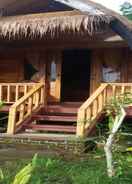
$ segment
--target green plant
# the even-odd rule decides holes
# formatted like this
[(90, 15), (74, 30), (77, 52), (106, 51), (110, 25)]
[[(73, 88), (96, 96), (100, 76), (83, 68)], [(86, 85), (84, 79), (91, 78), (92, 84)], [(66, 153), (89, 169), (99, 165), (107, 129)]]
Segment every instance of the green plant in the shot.
[(0, 101), (0, 108), (3, 107), (4, 103), (3, 101)]
[[(37, 154), (35, 154), (35, 156), (33, 158), (31, 163), (30, 163), (18, 172), (15, 177), (13, 182), (10, 184), (28, 184), (29, 181), (32, 175), (32, 174), (36, 167), (37, 161)], [(0, 182), (1, 182), (3, 181), (5, 177), (3, 173), (2, 169), (0, 169)]]
[[(107, 172), (109, 177), (111, 177), (115, 176), (115, 172), (113, 163), (112, 148), (114, 143), (116, 139), (117, 133), (119, 130), (121, 126), (126, 115), (125, 108), (125, 107), (129, 106), (132, 102), (132, 94), (130, 93), (125, 93), (118, 96), (114, 96), (108, 103), (106, 107), (106, 113), (108, 117), (109, 121), (109, 126), (110, 132), (105, 144), (104, 148), (106, 156), (107, 166)], [(119, 176), (121, 173), (121, 167), (119, 167), (118, 170)]]
[(109, 126), (109, 130), (113, 129), (112, 128), (113, 123), (115, 119), (116, 114), (117, 115), (120, 115), (121, 113), (121, 107), (125, 108), (126, 107), (130, 105), (131, 103), (132, 105), (132, 93), (127, 92), (125, 93), (124, 93), (118, 96), (111, 98), (108, 102), (105, 109), (106, 109), (105, 111), (109, 121), (108, 120)]
[(132, 20), (132, 4), (126, 1), (126, 2), (123, 3), (121, 7), (121, 9), (120, 9), (124, 16), (125, 16), (129, 19)]

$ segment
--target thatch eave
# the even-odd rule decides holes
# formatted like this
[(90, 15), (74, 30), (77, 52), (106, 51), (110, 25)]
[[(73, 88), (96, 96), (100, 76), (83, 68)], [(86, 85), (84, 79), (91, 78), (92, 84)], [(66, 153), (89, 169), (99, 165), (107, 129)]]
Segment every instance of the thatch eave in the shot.
[(82, 12), (86, 12), (84, 13), (89, 14), (90, 8), (91, 6), (91, 12), (95, 12), (109, 16), (112, 16), (113, 18), (113, 22), (112, 20), (109, 26), (115, 33), (119, 35), (124, 39), (126, 40), (130, 48), (132, 49), (132, 22), (130, 21), (125, 17), (107, 8), (99, 3), (96, 3), (91, 0), (67, 0), (54, 0), (61, 3), (63, 3)]
[(84, 13), (80, 13), (79, 11), (65, 11), (67, 12), (47, 13), (35, 14), (19, 16), (4, 17), (0, 19), (0, 37), (10, 39), (18, 38), (22, 37), (26, 37), (30, 38), (39, 37), (41, 38), (48, 34), (52, 37), (56, 37), (55, 36), (60, 34), (61, 33), (79, 33), (83, 34), (84, 32), (91, 36), (92, 35), (97, 32), (104, 31), (113, 20), (113, 17), (108, 15), (92, 15), (90, 14), (88, 15)]

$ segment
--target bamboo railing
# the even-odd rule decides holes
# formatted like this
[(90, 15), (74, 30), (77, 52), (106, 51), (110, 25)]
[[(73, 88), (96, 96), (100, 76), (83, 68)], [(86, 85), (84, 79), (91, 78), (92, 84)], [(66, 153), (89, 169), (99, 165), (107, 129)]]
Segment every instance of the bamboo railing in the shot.
[(32, 115), (32, 113), (36, 112), (43, 104), (44, 106), (45, 100), (44, 95), (45, 90), (44, 89), (44, 84), (42, 83), (36, 84), (26, 95), (21, 98), (11, 106), (9, 113), (8, 126), (7, 132), (8, 134), (12, 134), (16, 133), (20, 129), (24, 122), (28, 118)]
[(88, 99), (80, 108), (78, 112), (77, 125), (77, 136), (81, 137), (85, 137), (86, 136), (86, 132), (92, 125), (97, 119), (104, 109), (107, 103), (110, 99), (112, 97), (117, 97), (122, 94), (127, 93), (127, 92), (132, 93), (132, 83), (104, 83), (100, 85), (100, 86)]
[(23, 96), (26, 95), (29, 90), (31, 90), (35, 84), (36, 83), (0, 83), (0, 101), (1, 101), (5, 104), (12, 104), (16, 102), (18, 100)]

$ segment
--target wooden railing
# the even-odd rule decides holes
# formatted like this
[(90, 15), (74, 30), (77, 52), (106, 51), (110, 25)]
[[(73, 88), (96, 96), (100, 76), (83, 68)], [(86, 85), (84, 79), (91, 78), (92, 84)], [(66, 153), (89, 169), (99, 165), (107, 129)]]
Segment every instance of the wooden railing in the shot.
[(88, 99), (80, 108), (78, 112), (77, 127), (77, 136), (82, 137), (86, 136), (86, 129), (87, 131), (89, 127), (92, 126), (92, 122), (93, 124), (100, 114), (104, 110), (104, 106), (105, 108), (107, 102), (109, 101), (111, 97), (117, 97), (122, 94), (127, 93), (127, 92), (132, 93), (132, 83), (104, 83), (100, 85), (100, 86)]
[(0, 83), (0, 101), (2, 101), (6, 104), (12, 104), (14, 103), (23, 96), (27, 94), (29, 90), (31, 90), (35, 84), (36, 83)]
[(36, 112), (41, 106), (45, 104), (45, 99), (44, 95), (45, 90), (44, 89), (44, 84), (42, 83), (38, 83), (40, 84), (36, 84), (36, 86), (28, 92), (25, 96), (21, 98), (15, 103), (11, 106), (9, 113), (8, 126), (7, 133), (9, 134), (13, 134), (19, 131), (21, 128), (25, 120), (26, 122), (27, 118), (31, 117), (32, 113)]

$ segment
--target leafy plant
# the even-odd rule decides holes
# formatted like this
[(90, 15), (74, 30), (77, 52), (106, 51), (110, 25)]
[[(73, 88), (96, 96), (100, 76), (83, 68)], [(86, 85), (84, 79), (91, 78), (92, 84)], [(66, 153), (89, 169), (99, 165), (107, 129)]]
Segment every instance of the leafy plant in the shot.
[(4, 175), (2, 169), (0, 169), (0, 180), (1, 182), (4, 178)]
[(3, 101), (0, 101), (0, 108), (3, 107), (4, 103)]
[[(113, 166), (112, 153), (112, 148), (114, 141), (115, 143), (115, 138), (117, 134), (117, 133), (121, 126), (126, 115), (125, 109), (124, 108), (128, 106), (132, 103), (132, 94), (130, 93), (125, 93), (118, 96), (114, 96), (108, 103), (106, 107), (106, 113), (109, 118), (109, 123), (110, 133), (108, 137), (105, 145), (104, 148), (106, 156), (107, 166), (107, 172), (109, 177), (111, 177), (115, 176), (114, 165)], [(119, 166), (118, 171), (119, 176), (121, 173), (121, 169)]]
[[(32, 175), (32, 174), (36, 167), (37, 161), (37, 154), (35, 154), (35, 156), (33, 158), (31, 163), (30, 163), (18, 172), (15, 177), (13, 182), (11, 183), (14, 184), (28, 184), (29, 181)], [(3, 173), (2, 169), (0, 169), (0, 182), (1, 182), (3, 181), (5, 177)]]
[(125, 16), (129, 19), (132, 20), (132, 4), (126, 1), (126, 3), (125, 1), (121, 7), (121, 9), (120, 9), (124, 16)]

